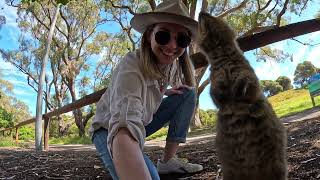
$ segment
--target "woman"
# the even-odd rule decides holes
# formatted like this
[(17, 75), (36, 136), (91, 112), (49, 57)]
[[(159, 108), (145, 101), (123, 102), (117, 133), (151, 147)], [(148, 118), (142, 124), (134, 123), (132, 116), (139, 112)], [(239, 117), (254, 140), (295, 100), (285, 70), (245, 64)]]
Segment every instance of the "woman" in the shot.
[[(185, 142), (188, 129), (195, 107), (195, 97), (193, 68), (186, 49), (196, 34), (197, 28), (197, 22), (190, 18), (187, 8), (180, 0), (170, 0), (158, 5), (154, 12), (139, 14), (135, 15), (131, 21), (132, 27), (142, 34), (141, 46), (139, 50), (127, 54), (120, 62), (114, 71), (110, 85), (97, 104), (96, 115), (89, 130), (93, 135), (93, 142), (106, 167), (114, 179), (159, 179), (158, 173), (194, 173), (202, 170), (203, 166), (182, 161), (175, 156), (179, 143)], [(147, 156), (143, 153), (144, 139), (164, 126), (169, 121), (169, 128), (163, 157), (157, 163), (157, 169)], [(173, 88), (167, 90), (169, 84)], [(164, 95), (169, 96), (163, 99)]]

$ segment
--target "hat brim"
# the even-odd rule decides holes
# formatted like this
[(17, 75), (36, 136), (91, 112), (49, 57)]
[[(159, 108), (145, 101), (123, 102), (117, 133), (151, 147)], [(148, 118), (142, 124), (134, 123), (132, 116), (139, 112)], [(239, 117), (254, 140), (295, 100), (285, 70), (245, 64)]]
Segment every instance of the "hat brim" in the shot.
[(131, 19), (130, 23), (133, 28), (137, 31), (141, 33), (144, 33), (147, 27), (151, 25), (163, 22), (170, 23), (178, 24), (185, 27), (186, 28), (191, 32), (193, 40), (194, 39), (195, 39), (197, 34), (197, 30), (198, 22), (190, 18), (183, 16), (170, 13), (160, 12), (149, 12), (147, 13), (137, 14)]

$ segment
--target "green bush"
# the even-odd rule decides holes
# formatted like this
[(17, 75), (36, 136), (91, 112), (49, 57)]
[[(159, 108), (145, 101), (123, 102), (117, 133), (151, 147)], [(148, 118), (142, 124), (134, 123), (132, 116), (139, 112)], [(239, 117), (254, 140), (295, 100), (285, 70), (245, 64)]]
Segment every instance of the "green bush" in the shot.
[[(35, 131), (34, 127), (28, 126), (23, 126), (19, 128), (19, 140), (34, 140), (35, 138)], [(14, 136), (15, 138), (15, 135)]]
[(205, 110), (200, 109), (200, 119), (204, 128), (211, 127), (215, 127), (217, 119), (217, 110), (209, 109), (205, 111)]
[(164, 127), (160, 129), (153, 134), (146, 138), (146, 142), (147, 141), (160, 138), (161, 139), (165, 138), (167, 135), (168, 131), (168, 127)]
[(4, 109), (1, 106), (0, 108), (0, 128), (7, 128), (12, 126), (13, 124), (13, 118), (12, 114), (8, 112)]

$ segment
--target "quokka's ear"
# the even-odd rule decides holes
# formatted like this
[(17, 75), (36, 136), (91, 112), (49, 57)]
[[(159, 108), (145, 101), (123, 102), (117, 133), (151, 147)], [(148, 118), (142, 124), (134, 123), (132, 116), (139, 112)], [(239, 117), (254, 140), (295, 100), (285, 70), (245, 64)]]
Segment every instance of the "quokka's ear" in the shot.
[(226, 30), (224, 29), (226, 28), (231, 29), (226, 25), (223, 20), (218, 18), (218, 17), (211, 16), (209, 13), (205, 12), (201, 11), (203, 12), (200, 12), (198, 20), (201, 28), (204, 29), (208, 29), (208, 28), (212, 31), (217, 33), (221, 33)]
[(211, 15), (203, 11), (202, 10), (199, 14), (198, 21), (199, 25), (199, 29), (203, 31), (204, 30), (206, 29), (208, 25), (207, 26), (208, 22), (208, 19), (210, 16)]

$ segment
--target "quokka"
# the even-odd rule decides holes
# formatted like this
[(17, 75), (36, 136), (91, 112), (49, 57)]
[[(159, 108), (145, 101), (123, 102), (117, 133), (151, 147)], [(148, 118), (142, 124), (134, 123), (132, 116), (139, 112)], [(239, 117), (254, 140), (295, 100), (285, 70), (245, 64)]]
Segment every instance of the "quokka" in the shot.
[(216, 143), (218, 158), (221, 163), (223, 180), (287, 180), (286, 142), (286, 132), (282, 122), (278, 119), (271, 106), (265, 97), (259, 85), (259, 81), (254, 71), (238, 46), (234, 31), (224, 21), (209, 14), (201, 12), (199, 16), (199, 25), (198, 44), (202, 52), (206, 57), (210, 65), (210, 77), (211, 85), (210, 94), (214, 103), (219, 108), (218, 115)]

